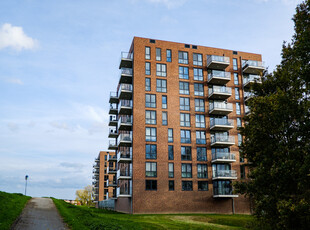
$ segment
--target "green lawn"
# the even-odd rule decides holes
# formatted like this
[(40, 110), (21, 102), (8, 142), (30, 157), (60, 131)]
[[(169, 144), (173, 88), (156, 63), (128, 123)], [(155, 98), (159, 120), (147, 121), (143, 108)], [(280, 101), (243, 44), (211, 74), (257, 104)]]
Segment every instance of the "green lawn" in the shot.
[(0, 229), (3, 230), (10, 229), (11, 226), (15, 220), (20, 214), (25, 206), (27, 202), (31, 197), (22, 195), (23, 194), (12, 193), (14, 194), (2, 192), (0, 190)]
[(246, 229), (246, 226), (252, 221), (252, 217), (248, 215), (230, 215), (208, 214), (156, 214), (134, 215), (125, 214), (104, 210), (68, 204), (61, 200), (53, 199), (54, 202), (65, 222), (74, 230), (78, 230), (89, 229), (93, 230), (106, 229), (170, 229), (208, 229), (212, 230), (225, 229)]

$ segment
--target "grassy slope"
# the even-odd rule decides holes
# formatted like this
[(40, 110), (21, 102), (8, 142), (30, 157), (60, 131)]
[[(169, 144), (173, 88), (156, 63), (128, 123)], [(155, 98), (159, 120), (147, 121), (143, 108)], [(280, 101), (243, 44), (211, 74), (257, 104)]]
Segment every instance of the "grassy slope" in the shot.
[(74, 230), (83, 230), (89, 229), (93, 230), (106, 229), (187, 229), (208, 229), (212, 230), (225, 229), (245, 229), (246, 225), (252, 221), (252, 217), (247, 215), (228, 215), (206, 214), (175, 214), (141, 215), (129, 215), (110, 211), (72, 205), (60, 200), (54, 199), (53, 200), (65, 222)]
[(20, 194), (12, 193), (14, 194), (2, 192), (0, 190), (0, 228), (1, 230), (10, 229), (11, 225), (20, 214), (25, 206), (27, 202), (31, 197)]

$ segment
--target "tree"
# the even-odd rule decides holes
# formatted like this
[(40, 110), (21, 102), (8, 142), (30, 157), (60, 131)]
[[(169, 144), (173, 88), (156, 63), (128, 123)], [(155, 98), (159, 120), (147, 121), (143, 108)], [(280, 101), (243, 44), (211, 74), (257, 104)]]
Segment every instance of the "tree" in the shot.
[(90, 185), (87, 186), (83, 189), (77, 190), (76, 193), (76, 200), (80, 202), (81, 204), (82, 205), (93, 206), (92, 198), (93, 196), (93, 187)]
[(293, 18), (295, 25), (295, 32), (290, 44), (284, 43), (282, 49), (282, 60), (274, 72), (263, 77), (263, 83), (251, 85), (256, 96), (248, 103), (252, 113), (245, 118), (245, 126), (241, 130), (244, 140), (241, 147), (242, 152), (249, 162), (249, 180), (245, 182), (235, 182), (235, 190), (254, 199), (254, 211), (259, 229), (309, 229), (310, 223), (310, 97), (310, 1), (306, 0), (296, 7), (296, 13)]

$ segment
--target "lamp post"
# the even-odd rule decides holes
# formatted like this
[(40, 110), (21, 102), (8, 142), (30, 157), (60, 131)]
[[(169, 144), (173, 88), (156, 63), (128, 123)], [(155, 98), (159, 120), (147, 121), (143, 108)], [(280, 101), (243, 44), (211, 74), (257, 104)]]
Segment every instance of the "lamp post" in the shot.
[(26, 197), (27, 187), (27, 183), (28, 175), (26, 175), (25, 178), (25, 195)]

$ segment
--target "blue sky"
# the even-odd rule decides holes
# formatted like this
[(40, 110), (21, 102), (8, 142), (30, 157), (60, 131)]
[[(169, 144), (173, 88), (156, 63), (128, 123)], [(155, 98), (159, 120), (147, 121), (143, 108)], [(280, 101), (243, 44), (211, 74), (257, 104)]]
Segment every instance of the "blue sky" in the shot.
[(0, 191), (24, 193), (24, 175), (29, 174), (28, 194), (32, 196), (49, 196), (74, 199), (76, 190), (91, 184), (92, 165), (100, 150), (106, 150), (108, 143), (108, 100), (110, 91), (115, 91), (119, 75), (118, 65), (121, 51), (128, 51), (133, 36), (138, 36), (257, 53), (261, 53), (270, 71), (279, 63), (282, 44), (283, 40), (290, 41), (293, 31), (292, 17), (298, 0), (112, 0), (0, 0)]

